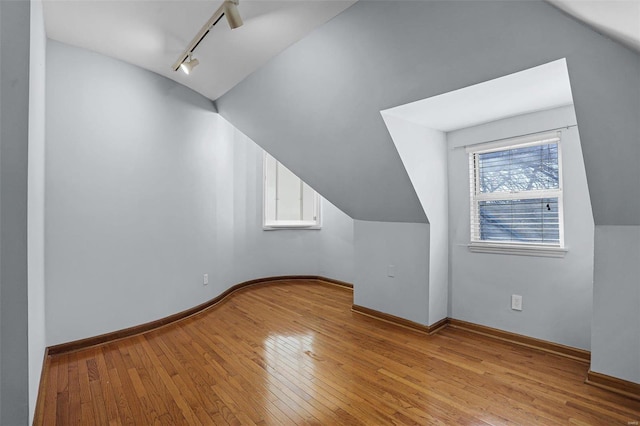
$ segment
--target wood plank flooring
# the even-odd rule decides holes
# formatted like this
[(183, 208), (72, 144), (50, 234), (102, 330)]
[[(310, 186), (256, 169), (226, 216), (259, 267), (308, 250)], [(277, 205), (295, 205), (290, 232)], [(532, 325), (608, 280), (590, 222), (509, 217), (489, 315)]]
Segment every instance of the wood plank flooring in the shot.
[(541, 425), (566, 424), (589, 425), (630, 425), (640, 421), (640, 402), (584, 384), (587, 364), (450, 328), (430, 336), (350, 312), (352, 291), (310, 280), (271, 283), (240, 291), (219, 306), (162, 329), (85, 350), (48, 357), (46, 369), (44, 407), (34, 424), (55, 425), (278, 425), (301, 424), (334, 425), (352, 424)]

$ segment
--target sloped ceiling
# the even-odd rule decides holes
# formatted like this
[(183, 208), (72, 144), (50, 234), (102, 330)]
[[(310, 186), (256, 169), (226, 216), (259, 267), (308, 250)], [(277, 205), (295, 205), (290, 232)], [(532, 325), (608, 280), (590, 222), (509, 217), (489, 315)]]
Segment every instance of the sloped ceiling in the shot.
[[(190, 76), (172, 70), (171, 66), (200, 28), (221, 4), (221, 0), (43, 0), (46, 30), (49, 38), (110, 56), (155, 72), (189, 87), (209, 98), (215, 100), (283, 50), (305, 36), (314, 29), (351, 6), (357, 0), (240, 0), (239, 11), (245, 22), (244, 26), (232, 31), (223, 19), (194, 51), (201, 64)], [(640, 0), (548, 0), (555, 6), (593, 26), (603, 33), (640, 51)]]
[[(616, 39), (635, 49), (640, 43), (639, 0), (549, 0), (556, 6), (540, 1), (361, 1), (352, 6), (354, 0), (240, 0), (240, 10), (246, 25), (232, 31), (222, 21), (195, 51), (201, 64), (188, 78), (169, 67), (221, 2), (145, 0), (127, 1), (95, 0), (44, 0), (46, 34), (53, 39), (102, 53), (144, 67), (181, 83), (217, 102), (222, 114), (352, 217), (361, 219), (418, 222), (426, 220), (378, 111), (447, 92), (566, 57), (572, 82), (596, 224), (638, 224), (640, 217), (639, 175), (640, 77), (638, 55), (609, 39)], [(577, 22), (575, 18), (588, 22), (606, 37)]]
[(48, 38), (90, 50), (134, 64), (174, 80), (198, 92), (212, 100), (216, 99), (270, 59), (320, 25), (352, 5), (355, 0), (278, 0), (240, 0), (238, 8), (245, 24), (232, 31), (223, 18), (193, 52), (201, 64), (188, 76), (170, 68), (195, 35), (222, 3), (221, 1), (192, 0), (173, 1), (169, 0), (44, 0), (45, 24)]
[(464, 88), (382, 111), (382, 115), (396, 117), (431, 129), (448, 132), (520, 115), (556, 108), (574, 104), (565, 59), (560, 59), (553, 62)]
[(640, 225), (640, 106), (640, 55), (603, 36), (543, 1), (413, 2), (360, 1), (285, 51), (235, 87), (216, 102), (220, 113), (349, 215), (360, 220), (422, 222), (426, 219), (380, 115), (381, 110), (455, 90), (563, 58), (567, 61), (587, 172), (595, 222), (600, 225)]
[(548, 0), (550, 3), (574, 17), (598, 30), (603, 34), (608, 36), (640, 52), (640, 0)]

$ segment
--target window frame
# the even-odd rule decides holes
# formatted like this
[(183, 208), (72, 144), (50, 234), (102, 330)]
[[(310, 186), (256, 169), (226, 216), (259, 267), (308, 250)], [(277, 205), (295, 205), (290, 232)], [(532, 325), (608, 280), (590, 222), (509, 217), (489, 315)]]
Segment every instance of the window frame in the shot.
[[(506, 139), (492, 142), (475, 144), (466, 148), (469, 163), (470, 205), (470, 215), (469, 250), (473, 252), (551, 257), (564, 257), (567, 251), (564, 239), (564, 194), (561, 131), (529, 135), (525, 137)], [(494, 152), (504, 151), (548, 144), (557, 144), (558, 156), (558, 188), (554, 189), (484, 193), (480, 192), (480, 168), (475, 166), (476, 155)], [(479, 205), (482, 201), (499, 200), (516, 200), (537, 199), (542, 198), (558, 198), (558, 221), (559, 243), (540, 243), (509, 241), (505, 242), (480, 239), (480, 227), (479, 220), (480, 210)]]
[[(309, 187), (313, 192), (314, 213), (315, 219), (311, 221), (297, 220), (268, 220), (267, 203), (267, 198), (268, 158), (271, 157), (276, 162), (276, 166), (281, 165), (286, 168), (285, 166), (272, 156), (263, 150), (263, 171), (262, 175), (263, 179), (262, 206), (262, 226), (264, 231), (279, 230), (320, 230), (322, 227), (322, 197), (313, 188)], [(301, 184), (306, 184), (299, 177)]]

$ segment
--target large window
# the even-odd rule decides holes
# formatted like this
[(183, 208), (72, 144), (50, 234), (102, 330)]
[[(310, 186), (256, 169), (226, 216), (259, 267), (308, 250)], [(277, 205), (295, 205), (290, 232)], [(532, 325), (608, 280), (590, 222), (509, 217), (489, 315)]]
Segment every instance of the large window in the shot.
[(321, 200), (319, 196), (313, 189), (271, 156), (265, 152), (264, 161), (264, 229), (281, 229), (286, 228), (319, 229), (321, 225), (320, 216), (320, 208)]
[(471, 249), (479, 247), (527, 249), (562, 248), (564, 244), (563, 239), (563, 218), (560, 140), (560, 132), (525, 138), (518, 141), (513, 140), (473, 146), (467, 149), (469, 153), (470, 186), (471, 190)]

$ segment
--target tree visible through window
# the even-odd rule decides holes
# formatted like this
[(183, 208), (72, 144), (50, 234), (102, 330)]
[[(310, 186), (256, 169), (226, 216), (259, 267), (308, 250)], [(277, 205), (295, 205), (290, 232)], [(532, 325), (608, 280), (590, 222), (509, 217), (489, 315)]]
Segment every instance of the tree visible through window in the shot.
[(471, 243), (478, 242), (562, 246), (562, 197), (560, 163), (559, 136), (519, 145), (514, 145), (469, 152), (471, 187)]

